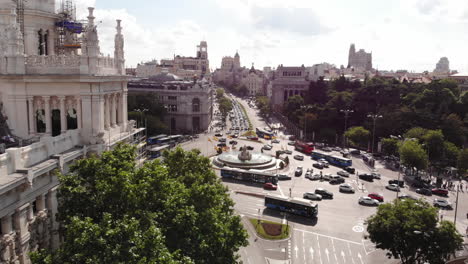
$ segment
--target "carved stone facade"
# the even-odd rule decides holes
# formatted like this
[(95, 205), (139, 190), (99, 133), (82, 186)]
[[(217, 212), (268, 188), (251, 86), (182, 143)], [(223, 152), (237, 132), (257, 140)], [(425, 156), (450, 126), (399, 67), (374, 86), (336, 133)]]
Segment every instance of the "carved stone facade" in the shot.
[(351, 44), (349, 52), (348, 64), (348, 68), (354, 68), (356, 72), (357, 71), (360, 72), (367, 71), (371, 71), (372, 69), (372, 53), (366, 53), (364, 49), (360, 49), (360, 50), (356, 52), (355, 45)]
[[(55, 218), (57, 213), (57, 202), (56, 191), (59, 185), (55, 169), (66, 174), (75, 160), (86, 157), (88, 153), (100, 153), (119, 142), (138, 143), (143, 139), (143, 129), (134, 128), (134, 122), (127, 122), (127, 78), (124, 74), (124, 41), (120, 19), (117, 23), (114, 58), (101, 55), (97, 26), (94, 21), (93, 8), (89, 8), (88, 23), (79, 37), (83, 39), (79, 50), (57, 54), (53, 35), (59, 15), (55, 13), (55, 0), (31, 0), (25, 1), (23, 32), (16, 18), (17, 1), (9, 0), (0, 0), (0, 134), (16, 141), (17, 145), (13, 147), (0, 147), (0, 263), (30, 264), (29, 252), (43, 248), (57, 248), (59, 244), (59, 226)], [(33, 141), (37, 143), (26, 145), (19, 142)]]

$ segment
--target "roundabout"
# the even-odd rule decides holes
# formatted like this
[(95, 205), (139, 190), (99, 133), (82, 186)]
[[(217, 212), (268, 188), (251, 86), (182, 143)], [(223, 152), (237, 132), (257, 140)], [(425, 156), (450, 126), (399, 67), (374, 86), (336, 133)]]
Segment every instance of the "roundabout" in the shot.
[(262, 153), (256, 152), (249, 152), (245, 146), (238, 151), (232, 151), (223, 153), (213, 159), (213, 164), (219, 167), (223, 167), (227, 166), (232, 168), (247, 169), (253, 169), (266, 170), (276, 168), (277, 163), (277, 159), (268, 155)]

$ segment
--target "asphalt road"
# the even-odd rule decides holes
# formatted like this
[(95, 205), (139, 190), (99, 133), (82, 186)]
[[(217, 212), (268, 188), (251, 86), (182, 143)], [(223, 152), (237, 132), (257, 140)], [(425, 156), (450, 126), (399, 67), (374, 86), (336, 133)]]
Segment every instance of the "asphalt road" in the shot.
[[(305, 179), (304, 174), (299, 177), (294, 177), (294, 171), (297, 166), (303, 166), (304, 172), (308, 168), (312, 168), (313, 161), (307, 156), (301, 161), (293, 159), (294, 154), (302, 154), (293, 150), (292, 146), (287, 145), (287, 136), (279, 133), (280, 144), (273, 144), (273, 150), (264, 152), (273, 155), (277, 149), (289, 149), (294, 151), (290, 158), (290, 165), (279, 173), (289, 174), (293, 179), (289, 181), (280, 181), (276, 191), (263, 191), (262, 186), (243, 182), (224, 182), (230, 189), (232, 198), (235, 202), (235, 211), (243, 217), (244, 223), (251, 236), (249, 239), (250, 245), (239, 252), (244, 263), (270, 263), (270, 259), (290, 261), (292, 263), (351, 263), (355, 264), (374, 263), (398, 263), (397, 260), (387, 258), (384, 251), (375, 249), (373, 243), (366, 239), (365, 220), (376, 212), (376, 207), (363, 206), (358, 204), (359, 196), (366, 196), (371, 192), (377, 192), (384, 196), (385, 202), (389, 202), (397, 197), (397, 193), (384, 188), (390, 179), (397, 179), (399, 173), (384, 168), (381, 164), (377, 163), (376, 167), (383, 178), (370, 182), (359, 180), (355, 174), (346, 179), (356, 190), (355, 194), (340, 193), (338, 189), (339, 185), (331, 185), (325, 181), (312, 181)], [(302, 217), (281, 215), (277, 212), (265, 209), (262, 198), (235, 193), (239, 191), (259, 194), (272, 193), (301, 198), (304, 192), (313, 191), (319, 187), (324, 188), (334, 193), (334, 199), (318, 201), (319, 211), (317, 221), (311, 221)], [(247, 217), (252, 217), (284, 222), (288, 222), (293, 228), (292, 236), (287, 241), (273, 242), (255, 238), (254, 232), (247, 221)], [(215, 155), (214, 147), (217, 142), (213, 140), (214, 132), (202, 134), (199, 139), (183, 144), (184, 149), (199, 148), (203, 155), (210, 156)], [(459, 192), (458, 215), (457, 228), (463, 235), (468, 224), (466, 214), (468, 210), (468, 192)], [(250, 108), (246, 101), (236, 99), (245, 107), (254, 127), (267, 127), (266, 123), (257, 115), (257, 110)], [(370, 172), (370, 168), (359, 157), (352, 157), (353, 165), (359, 173)], [(237, 138), (238, 146), (246, 144), (254, 147), (257, 152), (268, 141), (253, 142)], [(402, 189), (400, 194), (404, 193), (425, 199), (432, 203), (435, 196), (422, 196), (407, 187)], [(439, 210), (444, 220), (454, 219), (455, 210)], [(330, 173), (334, 174), (341, 169), (331, 166), (322, 170), (323, 174)], [(451, 192), (447, 200), (455, 203), (455, 195)], [(315, 174), (320, 170), (313, 168)]]

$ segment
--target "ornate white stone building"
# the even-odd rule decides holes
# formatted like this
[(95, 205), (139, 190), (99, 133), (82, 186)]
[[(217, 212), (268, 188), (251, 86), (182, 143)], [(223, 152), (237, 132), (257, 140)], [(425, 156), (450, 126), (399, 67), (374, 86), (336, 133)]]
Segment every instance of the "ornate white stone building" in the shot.
[(133, 122), (127, 122), (127, 79), (125, 75), (124, 42), (120, 21), (117, 19), (114, 57), (101, 55), (95, 18), (91, 7), (85, 24), (74, 21), (72, 17), (64, 15), (68, 10), (56, 13), (55, 0), (0, 0), (0, 135), (3, 142), (0, 146), (0, 214), (1, 223), (0, 244), (0, 263), (30, 263), (28, 253), (39, 248), (57, 248), (59, 241), (58, 224), (55, 220), (57, 209), (56, 191), (59, 183), (54, 171), (58, 169), (65, 173), (74, 160), (84, 157), (90, 152), (99, 153), (120, 141), (133, 141), (139, 139), (141, 130), (134, 128)]
[(258, 70), (255, 69), (253, 65), (252, 66), (250, 70), (249, 70), (247, 75), (242, 79), (241, 83), (246, 86), (249, 92), (248, 95), (250, 96), (263, 95), (265, 94), (264, 87), (264, 82), (265, 80), (262, 72)]
[[(299, 67), (287, 67), (279, 64), (270, 81), (272, 85), (267, 89), (270, 90), (271, 89), (271, 98), (270, 100), (273, 107), (278, 108), (282, 108), (285, 102), (292, 96), (299, 95), (303, 97), (305, 96), (309, 89), (310, 81), (306, 69), (303, 65)], [(267, 94), (270, 94), (268, 91)]]
[(141, 77), (145, 78), (159, 74), (163, 72), (168, 72), (183, 78), (191, 80), (195, 76), (198, 78), (204, 78), (208, 77), (210, 73), (209, 68), (208, 52), (207, 41), (201, 41), (197, 48), (196, 57), (188, 57), (177, 55), (172, 59), (162, 59), (159, 63), (155, 60), (143, 63), (137, 65), (136, 72), (137, 77)]

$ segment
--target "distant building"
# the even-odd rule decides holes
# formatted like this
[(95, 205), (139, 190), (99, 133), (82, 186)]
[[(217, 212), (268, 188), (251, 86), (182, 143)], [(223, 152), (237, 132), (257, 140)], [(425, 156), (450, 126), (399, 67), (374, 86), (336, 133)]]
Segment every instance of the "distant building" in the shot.
[(214, 86), (205, 81), (187, 81), (177, 76), (170, 73), (160, 73), (160, 74), (144, 79), (129, 81), (128, 86), (129, 94), (134, 94), (155, 93), (160, 101), (166, 108), (168, 112), (164, 121), (170, 129), (172, 134), (177, 133), (197, 133), (207, 130), (212, 118), (213, 110), (214, 90)]
[(208, 50), (206, 41), (201, 41), (197, 48), (196, 57), (186, 57), (177, 55), (172, 59), (162, 59), (159, 63), (155, 60), (143, 63), (137, 65), (136, 72), (137, 77), (145, 78), (156, 75), (163, 72), (168, 72), (183, 78), (187, 80), (191, 80), (195, 76), (198, 78), (203, 78), (210, 74), (209, 69)]
[(353, 68), (357, 71), (371, 71), (372, 69), (372, 53), (366, 53), (364, 49), (360, 49), (360, 50), (356, 52), (355, 45), (351, 44), (349, 51), (348, 66), (348, 68)]
[(442, 57), (436, 65), (436, 69), (435, 67), (434, 72), (435, 73), (449, 74), (450, 72), (449, 61), (447, 57)]
[(464, 91), (468, 91), (468, 73), (457, 73), (449, 76), (449, 80), (450, 79), (457, 81), (462, 92)]
[(243, 77), (243, 71), (246, 69), (241, 67), (240, 60), (240, 56), (237, 51), (233, 57), (229, 56), (222, 57), (221, 68), (217, 69), (212, 75), (213, 81), (218, 84), (222, 84), (228, 86), (241, 84), (240, 83)]
[(303, 65), (299, 67), (287, 67), (280, 65), (275, 71), (271, 80), (271, 104), (275, 107), (282, 108), (284, 104), (290, 96), (299, 95), (303, 97), (308, 91), (310, 82), (307, 74), (306, 69)]
[(242, 80), (242, 84), (246, 86), (249, 92), (249, 96), (263, 95), (265, 94), (264, 87), (264, 80), (263, 73), (260, 71), (255, 69), (253, 65), (252, 66), (248, 73)]
[(340, 70), (335, 67), (336, 66), (328, 63), (319, 63), (321, 64), (316, 64), (310, 67), (307, 67), (306, 69), (308, 73), (309, 79), (313, 81), (317, 81), (322, 76), (325, 80), (329, 80), (337, 78), (340, 76)]

